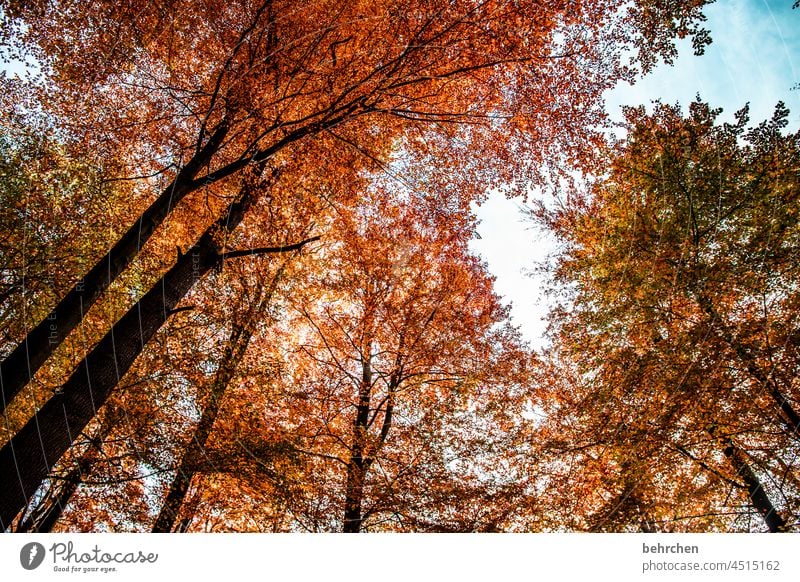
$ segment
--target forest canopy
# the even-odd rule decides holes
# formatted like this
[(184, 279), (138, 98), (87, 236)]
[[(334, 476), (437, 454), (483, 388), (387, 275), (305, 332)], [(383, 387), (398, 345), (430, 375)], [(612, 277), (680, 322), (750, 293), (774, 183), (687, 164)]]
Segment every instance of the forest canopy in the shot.
[[(785, 132), (788, 111), (779, 104), (772, 119), (752, 125), (745, 107), (732, 123), (721, 123), (712, 104), (628, 108), (625, 140), (609, 140), (603, 92), (676, 58), (675, 40), (689, 37), (697, 54), (710, 43), (702, 11), (706, 1), (613, 0), (325, 2), (177, 0), (130, 2), (0, 2), (0, 49), (5, 58), (30, 63), (28, 76), (0, 75), (0, 294), (2, 406), (0, 529), (11, 531), (426, 531), (790, 531), (798, 524), (798, 349), (797, 288), (798, 135)], [(563, 205), (535, 210), (533, 218), (563, 241), (551, 275), (564, 301), (550, 314), (550, 348), (534, 351), (514, 326), (485, 263), (469, 249), (478, 227), (472, 208), (493, 188), (515, 197), (543, 190), (562, 194)]]

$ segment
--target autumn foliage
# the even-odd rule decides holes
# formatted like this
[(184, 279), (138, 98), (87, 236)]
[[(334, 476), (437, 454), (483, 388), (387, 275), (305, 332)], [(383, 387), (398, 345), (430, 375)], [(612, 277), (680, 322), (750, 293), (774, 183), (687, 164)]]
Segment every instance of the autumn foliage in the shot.
[(799, 431), (797, 297), (798, 225), (798, 134), (783, 135), (789, 112), (779, 103), (772, 118), (749, 129), (747, 107), (736, 113), (734, 123), (719, 123), (719, 111), (695, 101), (685, 117), (677, 107), (658, 104), (651, 114), (641, 107), (627, 110), (627, 139), (608, 148), (608, 175), (592, 183), (585, 195), (568, 197), (564, 206), (536, 213), (565, 242), (554, 272), (561, 289), (569, 289), (561, 308), (552, 315), (553, 346), (545, 379), (550, 395), (544, 402), (551, 412), (542, 435), (552, 453), (572, 467), (569, 484), (553, 480), (554, 488), (571, 487), (576, 480), (592, 494), (570, 518), (577, 527), (599, 530), (634, 529), (649, 531), (788, 529), (798, 521), (797, 454)]
[[(12, 531), (494, 532), (499, 531), (788, 531), (796, 527), (800, 494), (796, 462), (800, 401), (797, 381), (797, 135), (785, 135), (786, 111), (751, 129), (744, 109), (733, 124), (721, 124), (711, 106), (631, 108), (624, 141), (608, 143), (602, 92), (675, 57), (674, 39), (690, 37), (697, 53), (711, 40), (701, 26), (704, 0), (390, 1), (177, 0), (129, 2), (0, 2), (0, 50), (11, 61), (28, 61), (28, 74), (0, 76), (0, 294), (2, 405), (0, 527)], [(550, 347), (538, 353), (521, 339), (484, 263), (469, 249), (478, 227), (472, 210), (493, 188), (512, 196), (561, 190), (564, 203), (533, 214), (564, 243), (552, 275), (563, 304), (551, 314)]]

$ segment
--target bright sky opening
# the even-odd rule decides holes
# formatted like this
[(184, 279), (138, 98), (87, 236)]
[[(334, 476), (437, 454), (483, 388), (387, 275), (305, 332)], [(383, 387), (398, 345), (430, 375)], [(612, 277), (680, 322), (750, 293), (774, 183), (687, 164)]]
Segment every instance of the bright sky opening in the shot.
[[(732, 120), (735, 112), (749, 102), (751, 124), (771, 117), (777, 101), (783, 101), (790, 110), (790, 131), (800, 129), (800, 9), (793, 9), (791, 0), (719, 0), (706, 9), (707, 23), (713, 42), (702, 56), (694, 56), (690, 41), (678, 42), (679, 55), (673, 66), (662, 65), (632, 86), (623, 82), (606, 95), (606, 108), (612, 120), (620, 121), (622, 106), (648, 105), (655, 100), (686, 107), (698, 96), (712, 106), (723, 108), (722, 120)], [(496, 280), (495, 288), (512, 306), (512, 319), (535, 348), (544, 346), (548, 303), (544, 293), (545, 279), (532, 273), (554, 248), (546, 233), (537, 232), (521, 211), (522, 203), (495, 193), (476, 210), (481, 223), (478, 230), (481, 238), (472, 242), (472, 248), (484, 258)]]

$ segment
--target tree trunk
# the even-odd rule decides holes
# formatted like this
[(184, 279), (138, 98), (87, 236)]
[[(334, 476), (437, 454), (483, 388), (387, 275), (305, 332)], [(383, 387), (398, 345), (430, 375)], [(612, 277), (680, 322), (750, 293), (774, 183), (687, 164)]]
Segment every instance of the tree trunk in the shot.
[(0, 364), (2, 395), (0, 399), (0, 413), (32, 378), (44, 363), (74, 328), (80, 324), (84, 316), (100, 296), (136, 256), (153, 233), (169, 214), (174, 206), (189, 193), (203, 185), (192, 180), (219, 148), (228, 131), (227, 123), (223, 122), (211, 136), (205, 145), (179, 173), (174, 180), (142, 214), (137, 221), (119, 240), (66, 295), (49, 314), (30, 331), (22, 341)]
[(49, 533), (60, 517), (81, 483), (102, 455), (102, 444), (113, 428), (116, 417), (106, 415), (102, 422), (97, 434), (90, 439), (88, 447), (62, 478), (55, 479), (51, 478), (51, 485), (45, 497), (26, 519), (22, 520), (16, 528), (15, 532)]
[(744, 454), (733, 442), (728, 436), (722, 440), (724, 447), (723, 452), (730, 461), (737, 474), (744, 480), (748, 491), (748, 496), (752, 505), (762, 517), (770, 532), (786, 532), (786, 522), (775, 508), (762, 486), (759, 479), (745, 459)]
[(15, 531), (19, 533), (49, 533), (60, 518), (64, 509), (68, 504), (86, 474), (90, 472), (94, 463), (99, 457), (96, 450), (91, 449), (77, 462), (62, 479), (52, 485), (53, 489), (51, 496), (36, 508), (27, 519), (23, 520)]
[(345, 507), (343, 529), (343, 533), (359, 533), (363, 522), (362, 511), (363, 490), (365, 475), (364, 468), (352, 459), (348, 466), (346, 486)]
[(359, 397), (356, 414), (353, 426), (353, 441), (351, 447), (351, 454), (347, 467), (347, 474), (345, 488), (345, 506), (343, 526), (343, 533), (356, 533), (360, 531), (363, 520), (362, 511), (363, 490), (367, 469), (367, 460), (365, 456), (366, 436), (368, 428), (372, 382), (371, 355), (371, 342), (367, 340), (362, 359), (362, 377), (359, 388)]
[[(102, 293), (123, 271), (178, 201), (191, 192), (246, 170), (251, 165), (264, 163), (277, 152), (295, 142), (336, 126), (349, 118), (368, 112), (360, 98), (330, 109), (318, 120), (291, 131), (269, 147), (255, 151), (197, 179), (197, 175), (219, 148), (228, 132), (228, 122), (221, 123), (198, 154), (184, 167), (173, 182), (143, 214), (137, 222), (67, 295), (49, 315), (37, 325), (0, 365), (0, 413), (31, 379), (51, 354), (82, 320), (84, 315)], [(224, 214), (219, 220), (225, 222)]]
[[(231, 232), (241, 221), (247, 208), (253, 203), (253, 194), (245, 188), (239, 198), (230, 205), (227, 212), (203, 234), (199, 241), (184, 255), (180, 255), (177, 262), (111, 329), (82, 361), (67, 381), (35, 415), (0, 451), (0, 474), (6, 475), (0, 497), (0, 528), (5, 529), (30, 499), (54, 465), (97, 412), (147, 343), (163, 324), (178, 303), (201, 277), (225, 258), (219, 253), (214, 238), (215, 232)], [(285, 252), (298, 249), (315, 238), (294, 245), (261, 250), (265, 252)]]
[(226, 390), (234, 374), (246, 351), (252, 337), (257, 319), (271, 300), (283, 271), (282, 266), (274, 276), (267, 291), (257, 300), (257, 304), (243, 325), (234, 325), (220, 365), (211, 384), (206, 404), (194, 434), (184, 454), (183, 458), (170, 486), (163, 505), (152, 529), (153, 533), (178, 532), (185, 532), (188, 525), (187, 520), (177, 521), (182, 506), (192, 480), (196, 472), (197, 461), (202, 455), (216, 419)]
[(234, 328), (229, 344), (226, 349), (222, 366), (216, 373), (205, 408), (199, 422), (171, 484), (160, 512), (153, 525), (152, 533), (174, 532), (179, 513), (190, 484), (195, 474), (197, 461), (202, 455), (219, 411), (220, 405), (227, 387), (248, 345), (252, 332), (246, 333), (240, 328)]
[[(790, 430), (792, 435), (800, 436), (800, 415), (794, 408), (789, 400), (782, 392), (772, 376), (764, 373), (761, 369), (756, 360), (742, 344), (736, 340), (732, 333), (726, 328), (711, 299), (701, 292), (696, 294), (699, 305), (709, 317), (714, 332), (726, 343), (733, 348), (739, 358), (744, 364), (749, 374), (764, 387), (768, 390), (770, 396), (778, 406), (782, 414), (781, 418)], [(718, 326), (713, 322), (719, 322)]]

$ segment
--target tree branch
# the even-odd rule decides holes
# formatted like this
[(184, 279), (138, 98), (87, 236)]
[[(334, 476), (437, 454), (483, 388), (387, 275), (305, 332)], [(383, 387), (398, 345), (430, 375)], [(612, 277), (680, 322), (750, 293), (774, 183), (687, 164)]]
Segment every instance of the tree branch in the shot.
[(252, 249), (248, 249), (232, 251), (220, 254), (218, 259), (222, 261), (233, 258), (260, 254), (281, 253), (289, 252), (302, 249), (307, 244), (314, 241), (320, 240), (322, 236), (315, 236), (294, 244), (285, 246), (267, 247), (260, 247)]

